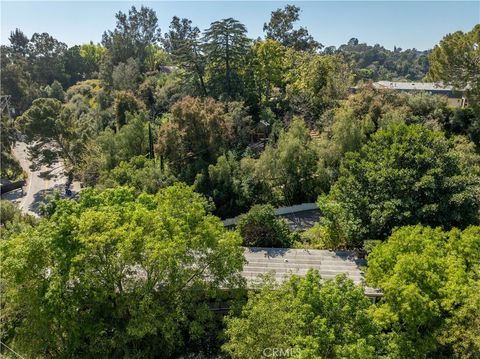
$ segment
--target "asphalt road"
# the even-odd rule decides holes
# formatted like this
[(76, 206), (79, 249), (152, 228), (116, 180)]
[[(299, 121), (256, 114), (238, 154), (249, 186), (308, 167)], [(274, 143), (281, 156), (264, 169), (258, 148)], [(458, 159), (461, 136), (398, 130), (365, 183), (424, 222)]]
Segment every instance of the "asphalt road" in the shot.
[[(65, 193), (65, 186), (67, 182), (67, 178), (64, 174), (64, 167), (62, 162), (56, 163), (50, 167), (44, 166), (37, 171), (30, 170), (31, 161), (28, 159), (27, 144), (22, 142), (17, 142), (12, 151), (14, 155), (27, 175), (26, 185), (22, 188), (2, 195), (2, 199), (10, 200), (17, 203), (22, 212), (31, 214), (35, 216), (39, 216), (39, 205), (44, 200), (45, 196), (52, 193), (57, 189), (63, 196)], [(74, 182), (71, 187), (72, 192), (78, 192), (80, 188), (79, 182)]]

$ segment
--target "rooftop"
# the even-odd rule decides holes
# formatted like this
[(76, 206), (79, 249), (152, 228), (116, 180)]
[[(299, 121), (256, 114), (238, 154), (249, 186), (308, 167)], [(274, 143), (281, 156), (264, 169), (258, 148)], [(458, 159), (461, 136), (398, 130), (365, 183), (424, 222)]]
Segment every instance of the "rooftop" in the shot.
[(364, 279), (364, 273), (359, 267), (366, 264), (365, 260), (358, 258), (354, 251), (338, 251), (305, 249), (279, 248), (246, 247), (245, 250), (245, 258), (248, 262), (244, 267), (242, 275), (248, 282), (255, 281), (260, 274), (272, 273), (277, 281), (281, 282), (293, 274), (302, 276), (306, 274), (309, 269), (317, 269), (323, 279), (332, 279), (339, 274), (345, 274), (357, 284), (363, 283)]
[(403, 82), (383, 81), (379, 81), (374, 83), (373, 82), (373, 86), (378, 89), (391, 89), (395, 90), (416, 91), (452, 91), (455, 89), (451, 86), (446, 86), (441, 83), (425, 82)]
[[(247, 262), (242, 271), (242, 275), (246, 280), (249, 287), (261, 278), (259, 276), (271, 273), (276, 281), (280, 283), (287, 279), (293, 274), (304, 276), (310, 268), (318, 270), (322, 279), (333, 279), (340, 274), (344, 274), (358, 285), (365, 284), (364, 273), (361, 267), (366, 265), (366, 261), (356, 255), (355, 251), (338, 251), (306, 249), (276, 248), (247, 247), (244, 251)], [(381, 296), (381, 291), (373, 288), (366, 287), (365, 290), (366, 295), (373, 297)]]

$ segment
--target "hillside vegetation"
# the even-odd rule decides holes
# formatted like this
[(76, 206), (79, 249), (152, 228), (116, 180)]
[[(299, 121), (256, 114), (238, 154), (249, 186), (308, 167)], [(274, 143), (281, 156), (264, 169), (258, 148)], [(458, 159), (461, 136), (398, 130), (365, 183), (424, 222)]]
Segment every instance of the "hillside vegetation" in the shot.
[[(10, 95), (15, 112), (12, 119), (2, 113), (2, 178), (16, 179), (20, 172), (10, 151), (16, 140), (27, 141), (33, 166), (39, 167), (63, 161), (68, 178), (81, 181), (84, 188), (76, 199), (51, 198), (39, 220), (21, 213), (12, 203), (1, 201), (0, 279), (1, 354), (41, 358), (258, 358), (280, 353), (299, 358), (480, 358), (480, 26), (446, 35), (430, 52), (368, 45), (355, 38), (337, 48), (325, 47), (299, 25), (300, 8), (290, 4), (273, 12), (264, 27), (264, 39), (248, 39), (246, 26), (233, 18), (218, 20), (202, 31), (191, 20), (174, 17), (168, 29), (159, 30), (156, 12), (145, 6), (116, 14), (116, 28), (104, 32), (101, 42), (69, 47), (45, 32), (28, 37), (17, 28), (1, 51), (1, 95)], [(294, 276), (280, 285), (267, 275), (257, 287), (247, 289), (241, 273), (244, 262), (242, 245), (354, 250), (367, 253), (366, 281), (369, 286), (383, 289), (384, 296), (374, 304), (364, 294), (364, 289), (343, 275), (324, 282), (314, 270), (302, 278)], [(422, 92), (410, 94), (375, 89), (372, 80), (438, 81), (451, 86), (468, 100), (465, 108), (450, 108), (446, 98)], [(316, 201), (321, 211), (320, 221), (303, 233), (293, 232), (274, 215), (274, 208)], [(227, 231), (220, 220), (245, 213), (235, 231)]]

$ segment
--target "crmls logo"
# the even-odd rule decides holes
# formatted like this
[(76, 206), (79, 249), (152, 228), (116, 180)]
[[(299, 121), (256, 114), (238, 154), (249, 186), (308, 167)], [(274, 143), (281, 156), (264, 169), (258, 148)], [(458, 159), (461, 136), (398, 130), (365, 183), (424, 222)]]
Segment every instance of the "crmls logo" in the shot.
[(287, 349), (279, 348), (265, 348), (262, 353), (264, 357), (290, 357), (296, 354), (299, 354), (299, 349), (297, 348), (291, 348)]

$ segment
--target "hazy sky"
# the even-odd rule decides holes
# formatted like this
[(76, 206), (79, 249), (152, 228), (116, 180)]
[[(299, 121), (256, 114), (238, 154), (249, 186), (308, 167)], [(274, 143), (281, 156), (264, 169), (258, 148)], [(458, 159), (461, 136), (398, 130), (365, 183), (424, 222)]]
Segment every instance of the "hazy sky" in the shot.
[[(467, 31), (480, 22), (480, 1), (371, 1), (321, 1), (293, 2), (302, 9), (300, 25), (306, 26), (315, 39), (325, 45), (338, 45), (347, 42), (352, 36), (370, 44), (378, 43), (392, 49), (394, 45), (404, 48), (428, 49), (434, 46), (445, 34), (459, 30)], [(143, 4), (152, 8), (156, 11), (161, 29), (164, 33), (173, 15), (190, 18), (202, 31), (214, 20), (232, 16), (244, 23), (248, 29), (250, 37), (255, 38), (263, 35), (263, 23), (269, 19), (271, 11), (284, 6), (288, 2), (268, 1), (181, 1), (177, 2), (169, 1), (146, 2), (114, 1), (101, 2), (85, 1), (81, 2), (41, 1), (30, 2), (18, 1), (1, 1), (1, 44), (7, 43), (10, 31), (19, 28), (29, 36), (36, 32), (46, 32), (69, 45), (79, 44), (91, 41), (100, 42), (103, 31), (114, 28), (115, 24), (114, 14), (119, 10), (126, 11), (133, 5), (138, 7)]]

